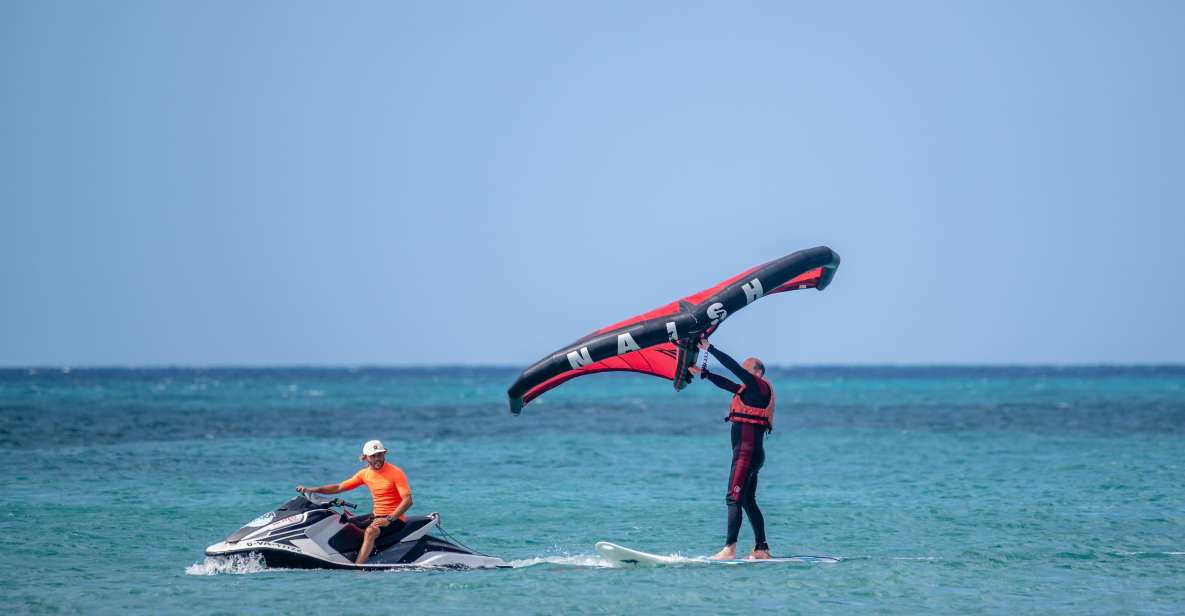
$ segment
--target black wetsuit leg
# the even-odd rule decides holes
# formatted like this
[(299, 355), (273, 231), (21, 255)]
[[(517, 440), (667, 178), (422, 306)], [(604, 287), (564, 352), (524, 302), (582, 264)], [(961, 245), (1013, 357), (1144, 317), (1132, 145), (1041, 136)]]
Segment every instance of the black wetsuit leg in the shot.
[(767, 550), (763, 515), (758, 506), (755, 497), (758, 480), (758, 473), (764, 462), (763, 442), (765, 431), (760, 425), (733, 422), (732, 429), (733, 456), (726, 502), (728, 511), (728, 522), (726, 544), (737, 543), (741, 522), (741, 509), (747, 515), (754, 532), (756, 548)]
[(764, 518), (755, 498), (758, 481), (758, 473), (754, 472), (744, 488), (741, 504), (754, 532), (755, 549), (768, 550), (765, 534)]

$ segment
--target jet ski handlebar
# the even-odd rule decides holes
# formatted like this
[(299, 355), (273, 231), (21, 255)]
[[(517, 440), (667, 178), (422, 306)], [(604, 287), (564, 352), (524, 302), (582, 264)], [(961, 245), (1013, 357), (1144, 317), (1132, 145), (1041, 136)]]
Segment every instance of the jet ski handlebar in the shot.
[(330, 506), (339, 506), (346, 507), (352, 509), (357, 509), (358, 505), (351, 503), (339, 498), (335, 498), (329, 501)]

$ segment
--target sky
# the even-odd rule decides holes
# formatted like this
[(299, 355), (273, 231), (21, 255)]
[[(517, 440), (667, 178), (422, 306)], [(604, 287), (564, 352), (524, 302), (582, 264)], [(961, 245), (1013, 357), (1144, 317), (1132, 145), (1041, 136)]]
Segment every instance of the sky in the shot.
[(268, 2), (0, 1), (0, 366), (529, 364), (592, 330), (704, 288), (752, 266), (813, 245), (830, 245), (844, 260), (830, 288), (771, 296), (730, 317), (712, 341), (735, 355), (756, 355), (773, 364), (1185, 363), (1185, 2)]

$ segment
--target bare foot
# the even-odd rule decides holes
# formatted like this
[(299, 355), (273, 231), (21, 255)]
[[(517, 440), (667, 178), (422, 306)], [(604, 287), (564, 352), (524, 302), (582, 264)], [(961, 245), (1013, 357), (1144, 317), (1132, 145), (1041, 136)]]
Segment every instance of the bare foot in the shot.
[(750, 555), (745, 558), (751, 560), (769, 559), (772, 558), (768, 550), (764, 550), (754, 549)]
[(735, 544), (728, 544), (724, 548), (714, 555), (709, 558), (712, 560), (736, 560), (736, 548)]

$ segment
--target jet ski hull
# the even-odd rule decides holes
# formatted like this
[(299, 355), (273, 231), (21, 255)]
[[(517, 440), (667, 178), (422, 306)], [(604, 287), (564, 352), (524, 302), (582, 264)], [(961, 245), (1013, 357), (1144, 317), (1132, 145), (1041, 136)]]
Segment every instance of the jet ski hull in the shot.
[(209, 557), (233, 557), (237, 556), (250, 558), (258, 555), (268, 568), (297, 569), (383, 570), (388, 569), (433, 569), (438, 568), (461, 569), (509, 568), (508, 564), (500, 558), (461, 552), (455, 553), (438, 552), (409, 563), (391, 563), (371, 562), (361, 565), (331, 561), (306, 554), (299, 551), (290, 551), (272, 546), (258, 545), (249, 548), (230, 545), (223, 542), (208, 547), (204, 554)]
[(409, 518), (393, 532), (385, 532), (377, 540), (373, 551), (364, 565), (355, 564), (363, 536), (363, 529), (351, 522), (348, 513), (329, 509), (330, 502), (315, 502), (302, 497), (297, 497), (273, 511), (260, 516), (230, 535), (225, 541), (210, 546), (204, 551), (208, 557), (226, 557), (259, 555), (267, 566), (275, 568), (375, 570), (387, 569), (476, 568), (509, 567), (502, 559), (478, 553), (427, 533), (439, 525), (439, 516), (434, 513), (427, 516)]

